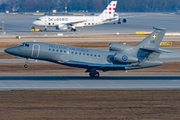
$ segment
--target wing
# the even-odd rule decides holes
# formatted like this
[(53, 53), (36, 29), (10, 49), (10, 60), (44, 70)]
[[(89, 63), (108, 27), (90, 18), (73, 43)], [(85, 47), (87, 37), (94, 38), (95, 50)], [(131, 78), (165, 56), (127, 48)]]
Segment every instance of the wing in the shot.
[(73, 26), (74, 24), (83, 23), (81, 22), (86, 22), (84, 19), (83, 21), (79, 21), (71, 22), (66, 23), (66, 25), (67, 25), (70, 26), (68, 25)]
[(110, 22), (118, 19), (116, 18), (111, 18), (103, 20), (103, 23)]
[(142, 17), (147, 15), (136, 15), (134, 16), (120, 16), (119, 19), (122, 19), (131, 18)]
[(77, 65), (81, 66), (94, 67), (112, 67), (110, 68), (115, 67), (119, 67), (117, 68), (126, 67), (130, 67), (133, 65), (129, 64), (101, 64), (93, 63), (83, 62), (73, 61), (69, 61), (67, 62), (66, 63), (66, 64)]

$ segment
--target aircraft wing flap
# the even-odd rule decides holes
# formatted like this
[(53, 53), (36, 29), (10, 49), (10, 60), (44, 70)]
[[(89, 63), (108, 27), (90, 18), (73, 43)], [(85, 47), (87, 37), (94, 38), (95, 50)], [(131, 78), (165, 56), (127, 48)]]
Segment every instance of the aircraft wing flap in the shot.
[(82, 62), (72, 61), (68, 61), (70, 62), (66, 62), (66, 64), (81, 65), (92, 67), (130, 67), (133, 65), (129, 64), (98, 64), (94, 63)]

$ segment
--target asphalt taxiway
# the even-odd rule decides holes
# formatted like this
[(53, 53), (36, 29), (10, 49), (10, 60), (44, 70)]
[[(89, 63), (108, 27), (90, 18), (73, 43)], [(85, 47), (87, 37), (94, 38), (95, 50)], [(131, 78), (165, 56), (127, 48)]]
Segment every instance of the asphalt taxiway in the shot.
[[(160, 27), (167, 28), (167, 32), (179, 32), (180, 30), (179, 25), (180, 27), (179, 18), (180, 20), (180, 15), (176, 15), (159, 13), (120, 13), (121, 18), (122, 17), (129, 16), (138, 16), (136, 17), (127, 18), (127, 23), (117, 24), (115, 25), (111, 23), (102, 25), (87, 27), (81, 28), (77, 28), (77, 32), (73, 33), (74, 32), (61, 31), (55, 30), (55, 27), (48, 27), (49, 32), (30, 32), (30, 28), (35, 25), (31, 23), (39, 17), (40, 16), (35, 16), (28, 14), (0, 14), (1, 18), (0, 22), (3, 21), (4, 31), (2, 31), (1, 35), (3, 35), (3, 32), (5, 32), (4, 36), (57, 36), (58, 34), (69, 35), (89, 35), (110, 34), (135, 34), (136, 31), (145, 31), (149, 32), (153, 31), (152, 27)], [(42, 26), (41, 29), (45, 29)]]
[(0, 78), (0, 89), (1, 91), (6, 90), (51, 90), (72, 89), (179, 89), (180, 87), (180, 75), (103, 75), (98, 78), (90, 78), (89, 76), (85, 75), (33, 75), (1, 75)]

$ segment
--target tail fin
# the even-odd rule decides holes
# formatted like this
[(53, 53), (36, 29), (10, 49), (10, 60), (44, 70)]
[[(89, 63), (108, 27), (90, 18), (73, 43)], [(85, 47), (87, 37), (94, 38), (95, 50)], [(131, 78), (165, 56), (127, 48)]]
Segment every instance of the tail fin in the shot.
[(152, 27), (156, 30), (152, 31), (154, 32), (148, 36), (138, 44), (136, 45), (140, 48), (158, 48), (163, 38), (166, 31), (166, 29), (164, 28), (158, 28)]
[(99, 16), (100, 17), (104, 20), (104, 19), (113, 18), (114, 17), (115, 9), (116, 11), (117, 1), (111, 1), (111, 2), (104, 10)]

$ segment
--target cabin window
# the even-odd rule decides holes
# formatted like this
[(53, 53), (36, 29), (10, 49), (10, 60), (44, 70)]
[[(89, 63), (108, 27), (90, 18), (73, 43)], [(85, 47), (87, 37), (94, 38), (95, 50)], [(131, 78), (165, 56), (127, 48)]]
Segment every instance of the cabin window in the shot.
[(89, 54), (86, 55), (89, 56)]
[(48, 25), (51, 25), (51, 23), (48, 23)]
[(64, 52), (65, 53), (66, 53), (65, 49)]
[(85, 53), (82, 54), (85, 55)]
[(96, 55), (93, 56), (96, 57)]
[(49, 50), (50, 51), (51, 51), (50, 47)]
[(55, 51), (58, 52), (58, 50)]
[(81, 55), (81, 53), (78, 54)]
[(62, 52), (62, 50), (59, 51)]
[(52, 50), (55, 51), (55, 49)]
[(77, 52), (74, 53), (77, 54)]
[(75, 53), (73, 52), (72, 50), (71, 54)]
[(93, 56), (93, 54), (89, 55), (92, 56)]
[(100, 55), (98, 55), (98, 58), (100, 58)]

